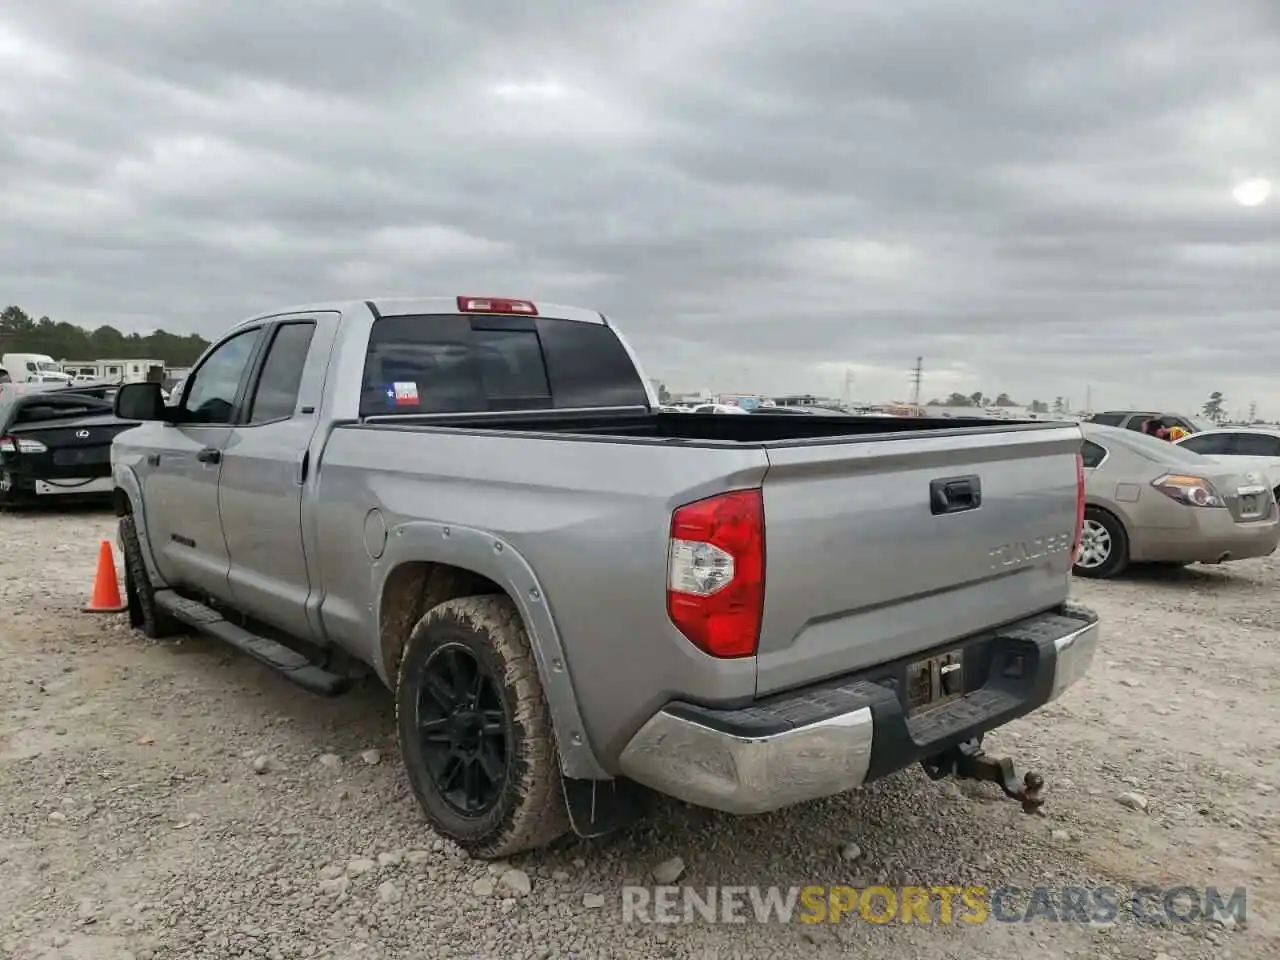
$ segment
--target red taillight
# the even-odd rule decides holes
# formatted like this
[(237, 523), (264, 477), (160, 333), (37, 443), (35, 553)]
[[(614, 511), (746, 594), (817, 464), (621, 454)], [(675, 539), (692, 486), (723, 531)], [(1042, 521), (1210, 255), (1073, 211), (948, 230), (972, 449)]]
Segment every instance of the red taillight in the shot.
[(535, 305), (528, 301), (503, 298), (469, 297), (457, 297), (458, 311), (465, 313), (482, 313), (515, 314), (533, 316), (537, 316), (538, 312)]
[(719, 658), (748, 657), (756, 653), (761, 624), (764, 588), (765, 546), (763, 501), (760, 489), (729, 492), (679, 507), (673, 512), (669, 543), (667, 605), (670, 618), (684, 636), (703, 651)]
[(1082, 536), (1084, 521), (1086, 499), (1085, 494), (1085, 478), (1082, 454), (1078, 452), (1076, 456), (1076, 475), (1077, 479), (1076, 498), (1076, 515), (1075, 534), (1072, 557), (1073, 563), (1078, 557), (1082, 542)]

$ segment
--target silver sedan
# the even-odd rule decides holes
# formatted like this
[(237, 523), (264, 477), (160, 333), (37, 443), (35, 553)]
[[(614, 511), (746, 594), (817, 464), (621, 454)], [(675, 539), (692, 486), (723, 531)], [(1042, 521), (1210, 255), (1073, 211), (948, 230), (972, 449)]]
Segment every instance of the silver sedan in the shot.
[(1091, 423), (1082, 423), (1086, 505), (1081, 547), (1073, 571), (1081, 577), (1107, 578), (1121, 573), (1130, 563), (1217, 563), (1269, 555), (1280, 545), (1280, 512), (1269, 484), (1260, 472), (1240, 472), (1179, 446), (1140, 433)]

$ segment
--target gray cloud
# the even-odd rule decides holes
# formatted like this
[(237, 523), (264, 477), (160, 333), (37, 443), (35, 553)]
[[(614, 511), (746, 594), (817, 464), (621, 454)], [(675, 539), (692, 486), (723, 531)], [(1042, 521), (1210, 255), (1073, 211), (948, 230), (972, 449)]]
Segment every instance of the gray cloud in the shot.
[(64, 320), (215, 334), (242, 315), (289, 303), (332, 297), (448, 292), (508, 293), (600, 307), (621, 323), (653, 372), (673, 386), (840, 392), (848, 369), (860, 398), (904, 397), (910, 364), (925, 357), (927, 395), (1002, 389), (1023, 400), (1092, 394), (1098, 406), (1147, 402), (1191, 409), (1212, 390), (1280, 417), (1280, 391), (1270, 374), (1280, 291), (1280, 207), (1240, 208), (1229, 191), (1247, 176), (1280, 177), (1280, 16), (1269, 0), (1139, 0), (1051, 6), (1001, 0), (976, 7), (933, 0), (767, 3), (762, 0), (596, 4), (259, 2), (250, 7), (150, 0), (64, 0), (0, 13), (0, 298)]

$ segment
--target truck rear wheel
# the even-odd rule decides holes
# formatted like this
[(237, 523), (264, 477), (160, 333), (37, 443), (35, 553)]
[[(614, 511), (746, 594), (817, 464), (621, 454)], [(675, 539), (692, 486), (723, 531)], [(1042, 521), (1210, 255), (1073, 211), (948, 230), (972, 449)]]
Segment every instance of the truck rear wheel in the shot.
[(551, 721), (527, 635), (514, 604), (507, 596), (489, 595), (449, 600), (429, 610), (413, 628), (398, 670), (395, 699), (399, 745), (412, 788), (433, 828), (475, 856), (488, 859), (546, 846), (567, 832), (569, 824)]
[(154, 599), (154, 589), (150, 581), (137, 533), (135, 519), (131, 514), (120, 518), (118, 526), (120, 545), (124, 558), (125, 586), (129, 624), (150, 639), (160, 639), (182, 633), (184, 629), (181, 624), (158, 607)]

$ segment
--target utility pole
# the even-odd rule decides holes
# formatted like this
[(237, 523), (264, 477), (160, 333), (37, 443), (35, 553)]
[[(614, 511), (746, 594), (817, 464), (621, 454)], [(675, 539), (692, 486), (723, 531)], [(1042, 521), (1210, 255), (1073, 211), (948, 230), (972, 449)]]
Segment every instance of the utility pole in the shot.
[(912, 386), (911, 401), (914, 415), (920, 416), (920, 402), (922, 379), (922, 357), (917, 357), (915, 367), (911, 370), (910, 381)]
[(1091, 384), (1086, 386), (1086, 399), (1084, 412), (1088, 414), (1092, 413), (1092, 389)]
[(851, 387), (853, 378), (853, 374), (852, 370), (847, 368), (845, 372), (842, 399), (842, 404), (845, 408), (849, 407), (852, 398), (851, 391)]
[(1257, 417), (1257, 405), (1256, 401), (1251, 401), (1249, 408), (1248, 422), (1251, 426), (1256, 421)]

